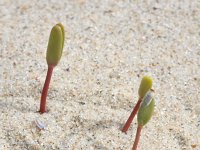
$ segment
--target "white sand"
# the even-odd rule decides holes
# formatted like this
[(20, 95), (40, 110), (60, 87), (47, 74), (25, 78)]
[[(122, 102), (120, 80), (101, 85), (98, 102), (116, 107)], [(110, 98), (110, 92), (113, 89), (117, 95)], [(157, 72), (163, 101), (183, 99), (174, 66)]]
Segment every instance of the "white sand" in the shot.
[[(135, 119), (127, 135), (119, 130), (125, 122), (138, 98), (137, 90), (143, 75), (148, 75), (153, 77), (156, 102), (155, 114), (149, 123), (143, 128), (138, 150), (200, 150), (200, 1), (196, 0), (158, 1), (148, 1), (96, 0), (69, 0), (64, 2), (60, 0), (39, 1), (13, 0), (0, 0), (0, 7), (0, 95), (0, 150), (18, 150), (33, 149), (42, 150), (46, 149), (77, 150), (90, 150), (94, 149), (109, 150), (129, 150), (132, 146), (137, 125)], [(43, 115), (36, 112), (39, 108), (41, 90), (43, 86), (47, 69), (45, 54), (50, 31), (53, 25), (61, 21), (66, 29), (67, 34), (63, 56), (60, 63), (55, 69), (52, 78), (47, 101), (49, 112)], [(39, 132), (33, 122), (37, 119), (41, 120), (46, 126), (45, 130)]]

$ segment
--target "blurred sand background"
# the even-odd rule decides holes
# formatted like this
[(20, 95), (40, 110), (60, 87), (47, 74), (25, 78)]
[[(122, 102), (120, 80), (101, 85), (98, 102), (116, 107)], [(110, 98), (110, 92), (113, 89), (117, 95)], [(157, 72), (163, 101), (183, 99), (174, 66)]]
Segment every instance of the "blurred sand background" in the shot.
[[(153, 88), (155, 92), (156, 105), (155, 112), (151, 120), (143, 129), (138, 149), (143, 150), (200, 150), (200, 28), (200, 0), (165, 0), (161, 1), (155, 0), (66, 0), (30, 1), (24, 0), (0, 0), (0, 101), (0, 150), (59, 150), (97, 150), (130, 150), (134, 140), (137, 124), (136, 117), (127, 135), (119, 131), (131, 112), (138, 98), (138, 89), (142, 76), (147, 75), (153, 77)], [(47, 68), (45, 57), (50, 30), (59, 21), (65, 26), (66, 34), (64, 52), (60, 63), (54, 70), (47, 100), (49, 112), (43, 115), (38, 114), (41, 92), (45, 79)], [(45, 124), (45, 130), (39, 131), (33, 122), (38, 119)]]

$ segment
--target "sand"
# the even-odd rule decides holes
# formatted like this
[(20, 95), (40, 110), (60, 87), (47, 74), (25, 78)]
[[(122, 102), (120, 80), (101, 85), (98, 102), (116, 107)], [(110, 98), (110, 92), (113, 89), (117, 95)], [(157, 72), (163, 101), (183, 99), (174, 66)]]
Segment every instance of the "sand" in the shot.
[[(91, 150), (95, 149), (106, 150), (130, 150), (133, 143), (137, 126), (137, 119), (135, 118), (127, 134), (123, 134), (120, 130), (131, 112), (138, 98), (138, 89), (142, 76), (147, 75), (153, 78), (153, 86), (156, 103), (155, 111), (151, 121), (143, 128), (138, 150), (200, 150), (200, 46), (199, 42), (200, 36), (200, 1), (196, 0), (159, 1), (119, 0), (68, 0), (64, 1), (60, 0), (39, 1), (35, 0), (30, 1), (22, 0), (0, 0), (0, 7), (0, 108), (0, 150), (73, 150)], [(66, 30), (65, 46), (61, 61), (54, 70), (48, 95), (47, 104), (49, 112), (42, 115), (38, 114), (41, 93), (46, 75), (47, 68), (45, 56), (50, 30), (58, 22), (62, 23)], [(44, 130), (39, 130), (34, 123), (37, 119), (45, 125)]]

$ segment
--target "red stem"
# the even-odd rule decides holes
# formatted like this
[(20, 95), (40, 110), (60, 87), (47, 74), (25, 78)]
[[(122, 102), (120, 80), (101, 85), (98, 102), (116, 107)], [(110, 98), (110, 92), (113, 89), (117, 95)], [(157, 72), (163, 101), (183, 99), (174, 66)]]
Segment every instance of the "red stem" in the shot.
[(140, 106), (141, 101), (142, 101), (140, 97), (138, 101), (137, 102), (137, 103), (134, 108), (131, 114), (125, 124), (122, 130), (122, 132), (125, 132), (126, 133), (128, 129), (130, 126), (130, 125), (132, 122)]
[(133, 145), (132, 150), (137, 150), (137, 147), (139, 142), (141, 131), (143, 126), (138, 125), (137, 132), (135, 138), (134, 144)]
[(41, 98), (40, 109), (39, 111), (42, 115), (45, 111), (46, 113), (46, 99), (47, 95), (50, 82), (54, 66), (53, 65), (49, 65), (48, 68), (48, 69), (45, 82), (42, 93)]

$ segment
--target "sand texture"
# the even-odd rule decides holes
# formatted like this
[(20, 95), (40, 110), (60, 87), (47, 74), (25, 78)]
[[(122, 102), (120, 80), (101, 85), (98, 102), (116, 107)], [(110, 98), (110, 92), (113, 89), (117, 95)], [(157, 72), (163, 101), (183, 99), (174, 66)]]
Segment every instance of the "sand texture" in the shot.
[[(156, 105), (154, 115), (148, 124), (143, 128), (138, 150), (200, 150), (200, 0), (148, 0), (62, 0), (31, 0), (0, 0), (0, 150), (104, 150), (131, 150), (137, 127), (137, 119), (135, 118), (127, 134), (123, 134), (120, 130), (131, 112), (138, 99), (138, 89), (142, 76), (147, 75), (153, 77), (153, 86)], [(54, 70), (47, 99), (47, 105), (49, 112), (42, 115), (38, 114), (41, 93), (46, 75), (47, 66), (45, 57), (50, 30), (59, 21), (65, 26), (66, 33), (65, 44), (61, 61)], [(45, 129), (40, 131), (34, 123), (37, 119), (45, 125)]]

